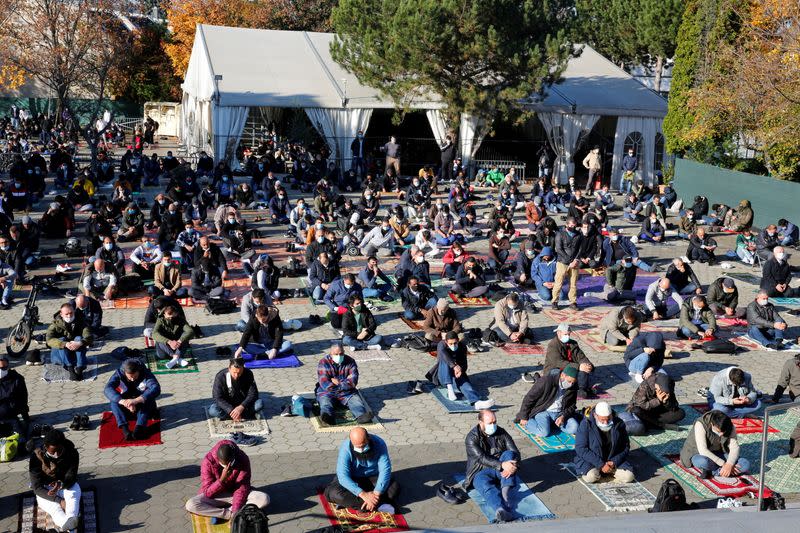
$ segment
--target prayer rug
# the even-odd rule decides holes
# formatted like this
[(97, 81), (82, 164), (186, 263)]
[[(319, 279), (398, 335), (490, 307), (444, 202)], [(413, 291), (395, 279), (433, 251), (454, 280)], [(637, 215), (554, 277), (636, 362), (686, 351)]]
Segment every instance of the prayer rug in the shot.
[(580, 324), (593, 325), (599, 324), (608, 313), (608, 309), (586, 308), (576, 311), (565, 308), (555, 310), (549, 307), (545, 307), (542, 312), (548, 317), (553, 320), (556, 324), (565, 323), (572, 325)]
[[(751, 351), (758, 351), (756, 350), (773, 352), (778, 350), (764, 346), (748, 335), (743, 335), (729, 339), (736, 344)], [(785, 342), (780, 351), (787, 352), (800, 351), (800, 344)]]
[[(731, 420), (738, 435), (751, 434), (756, 433), (761, 434), (763, 430), (763, 420), (759, 419), (741, 418), (732, 418)], [(703, 414), (710, 410), (710, 408), (707, 403), (698, 403), (689, 405), (700, 414)], [(768, 429), (768, 433), (779, 433), (780, 431), (770, 426)]]
[(147, 366), (153, 374), (172, 374), (195, 373), (199, 372), (196, 362), (190, 349), (184, 358), (189, 364), (185, 368), (177, 365), (171, 369), (166, 367), (166, 363), (169, 362), (169, 359), (161, 359), (157, 358), (155, 349), (145, 349), (146, 362)]
[[(694, 467), (687, 468), (681, 463), (679, 455), (670, 455), (665, 457), (671, 464), (667, 465), (667, 469), (676, 474), (680, 472), (684, 474), (681, 479), (700, 495), (708, 497), (730, 497), (737, 498), (749, 495), (757, 497), (759, 487), (757, 479), (751, 475), (746, 474), (736, 477), (736, 484), (732, 485), (722, 483), (715, 477), (704, 479), (699, 478), (700, 472)], [(772, 491), (765, 487), (764, 492), (765, 497), (770, 496)], [(711, 495), (704, 494), (702, 488)]]
[(211, 517), (197, 515), (195, 514), (189, 513), (193, 533), (230, 533), (231, 529), (228, 521), (216, 524), (211, 524)]
[[(450, 414), (476, 413), (474, 406), (464, 399), (458, 399), (454, 401), (449, 399), (447, 393), (447, 389), (444, 387), (436, 387), (431, 390), (433, 396), (444, 408)], [(491, 410), (496, 411), (497, 407), (492, 407)], [(463, 398), (463, 395), (458, 394), (459, 398)]]
[(422, 325), (422, 321), (418, 321), (407, 319), (401, 312), (399, 315), (402, 322), (403, 322), (413, 330), (417, 331), (421, 331), (423, 329)]
[(557, 453), (567, 451), (573, 451), (575, 448), (575, 440), (573, 435), (559, 431), (559, 433), (545, 437), (541, 437), (529, 432), (518, 423), (514, 424), (520, 431), (524, 435), (541, 449), (545, 453)]
[(577, 472), (574, 463), (561, 464), (562, 469), (569, 472), (604, 505), (605, 511), (626, 512), (646, 511), (652, 507), (656, 497), (646, 488), (637, 481), (626, 483), (615, 482), (613, 476), (604, 476), (598, 483), (586, 483)]
[[(61, 364), (54, 364), (48, 359), (47, 363), (43, 365), (43, 369), (42, 380), (48, 383), (70, 382), (69, 373)], [(88, 382), (96, 380), (97, 376), (97, 356), (87, 357), (87, 366), (83, 375), (83, 381)]]
[(236, 422), (230, 419), (224, 420), (210, 416), (207, 405), (204, 409), (208, 424), (210, 437), (214, 439), (227, 438), (233, 433), (240, 432), (250, 435), (257, 435), (255, 436), (267, 435), (271, 432), (262, 412), (257, 412), (255, 420), (243, 420)]
[(800, 306), (800, 298), (789, 298), (778, 297), (774, 298), (770, 298), (770, 302), (776, 305), (789, 306)]
[(324, 497), (324, 488), (318, 488), (317, 492), (324, 511), (332, 526), (340, 527), (342, 531), (349, 533), (385, 533), (403, 531), (408, 531), (409, 527), (402, 514), (392, 514), (375, 511), (371, 512), (335, 506)]
[(746, 328), (748, 325), (747, 321), (743, 319), (721, 316), (723, 317), (717, 317), (716, 320), (717, 325), (721, 327), (732, 328)]
[(506, 343), (499, 349), (510, 355), (544, 355), (545, 349), (543, 345), (539, 344), (528, 344), (510, 343)]
[(454, 304), (465, 306), (479, 307), (488, 306), (493, 306), (492, 302), (485, 296), (475, 297), (462, 297), (455, 294), (449, 291), (449, 296), (451, 300)]
[[(149, 420), (147, 428), (147, 438), (140, 440), (126, 441), (122, 432), (116, 423), (114, 415), (109, 411), (102, 412), (101, 423), (99, 433), (99, 448), (103, 449), (121, 447), (146, 446), (163, 444), (161, 437), (161, 420)], [(129, 422), (129, 429), (133, 431), (135, 424), (135, 419)]]
[(761, 282), (761, 278), (753, 274), (747, 273), (740, 273), (736, 272), (734, 273), (726, 273), (726, 277), (727, 276), (740, 281), (759, 286)]
[(391, 361), (392, 359), (386, 351), (382, 350), (358, 350), (353, 352), (348, 351), (347, 354), (358, 363), (377, 361)]
[[(510, 491), (509, 496), (511, 512), (515, 522), (535, 521), (555, 519), (556, 515), (550, 511), (547, 507), (533, 492), (526, 484), (521, 482)], [(494, 523), (496, 510), (490, 507), (478, 490), (473, 487), (468, 491), (468, 495), (472, 501), (476, 504), (489, 523)], [(464, 482), (464, 474), (453, 475), (456, 482), (460, 484)]]
[[(18, 533), (40, 533), (57, 529), (49, 514), (39, 509), (35, 495), (31, 491), (20, 496)], [(99, 532), (97, 514), (96, 492), (94, 488), (88, 487), (81, 487), (81, 518), (79, 526), (76, 531), (80, 533), (95, 533)]]
[[(257, 351), (252, 343), (246, 347), (256, 353), (251, 353), (246, 351), (242, 352), (242, 357), (245, 361), (245, 367), (250, 369), (273, 368), (291, 368), (303, 365), (292, 351), (286, 354), (280, 354), (273, 359), (263, 358), (265, 359), (256, 359), (256, 354), (262, 351), (263, 347)], [(234, 345), (230, 348), (233, 354), (238, 349), (238, 345)]]
[[(385, 429), (373, 411), (373, 417), (371, 422), (364, 424), (359, 424), (348, 408), (339, 405), (334, 411), (335, 421), (333, 425), (329, 425), (322, 421), (319, 415), (313, 416), (309, 419), (313, 428), (317, 432), (349, 432), (353, 427), (360, 426), (368, 430), (381, 429)], [(359, 390), (358, 394), (367, 409), (371, 410), (369, 405)]]
[(154, 348), (155, 348), (155, 341), (150, 337), (144, 336), (144, 339), (145, 349)]

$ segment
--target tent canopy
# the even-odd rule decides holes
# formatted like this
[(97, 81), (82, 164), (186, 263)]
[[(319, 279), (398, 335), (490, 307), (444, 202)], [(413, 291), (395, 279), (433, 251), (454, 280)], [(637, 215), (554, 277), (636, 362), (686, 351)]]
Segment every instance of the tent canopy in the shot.
[[(331, 57), (330, 48), (335, 34), (323, 33), (237, 28), (207, 25), (198, 25), (192, 54), (183, 87), (184, 91), (200, 99), (211, 99), (216, 95), (218, 99), (216, 105), (224, 107), (232, 106), (300, 108), (345, 108), (393, 109), (395, 105), (390, 98), (381, 95), (378, 90), (361, 84), (356, 77), (337, 64)], [(443, 106), (432, 100), (412, 102), (412, 107), (419, 109), (435, 109)]]

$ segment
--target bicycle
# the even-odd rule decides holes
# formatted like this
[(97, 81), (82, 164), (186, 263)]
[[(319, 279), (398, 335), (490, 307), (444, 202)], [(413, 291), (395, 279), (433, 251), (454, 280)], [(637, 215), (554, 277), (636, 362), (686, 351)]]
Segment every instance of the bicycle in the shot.
[(23, 315), (19, 322), (10, 330), (6, 338), (6, 350), (9, 356), (13, 358), (19, 358), (25, 354), (31, 342), (33, 329), (39, 324), (39, 311), (36, 301), (41, 291), (54, 288), (55, 284), (55, 279), (49, 278), (34, 278), (32, 282), (32, 287), (24, 307)]

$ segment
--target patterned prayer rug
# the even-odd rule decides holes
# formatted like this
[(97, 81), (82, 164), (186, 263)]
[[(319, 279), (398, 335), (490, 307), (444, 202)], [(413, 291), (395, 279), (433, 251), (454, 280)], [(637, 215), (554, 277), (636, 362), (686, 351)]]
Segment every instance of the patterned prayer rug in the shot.
[(342, 531), (350, 533), (359, 532), (368, 533), (385, 533), (403, 531), (408, 531), (409, 527), (402, 514), (392, 514), (375, 511), (370, 512), (346, 508), (339, 508), (329, 502), (325, 497), (323, 488), (318, 488), (318, 495), (324, 511), (332, 526), (338, 526)]
[[(339, 407), (334, 410), (335, 421), (333, 425), (329, 425), (322, 421), (319, 415), (313, 416), (309, 419), (313, 428), (317, 432), (349, 432), (353, 427), (360, 426), (368, 430), (384, 429), (377, 416), (373, 414), (372, 422), (360, 425), (347, 407)], [(367, 409), (370, 409), (369, 405), (364, 398), (360, 391), (358, 393), (361, 399)]]
[(575, 447), (575, 440), (573, 435), (562, 432), (546, 437), (541, 437), (529, 432), (518, 423), (514, 423), (520, 432), (535, 444), (545, 453), (557, 453), (567, 451), (573, 451)]
[(574, 463), (561, 464), (562, 469), (569, 472), (604, 505), (605, 511), (626, 512), (646, 511), (651, 508), (655, 500), (655, 496), (638, 481), (634, 481), (630, 483), (620, 483), (613, 480), (613, 476), (604, 477), (597, 483), (586, 483), (577, 472)]
[[(18, 533), (40, 533), (57, 529), (49, 514), (39, 509), (35, 495), (31, 492), (20, 496), (20, 505)], [(94, 488), (88, 487), (82, 487), (81, 502), (81, 518), (77, 533), (95, 533), (99, 532), (97, 516), (96, 492)]]
[(544, 355), (545, 351), (545, 347), (540, 344), (529, 344), (507, 343), (499, 348), (504, 352), (510, 355)]
[(252, 420), (241, 420), (237, 422), (230, 419), (224, 420), (210, 416), (207, 405), (204, 410), (207, 420), (210, 437), (214, 439), (228, 438), (232, 433), (239, 432), (251, 435), (261, 436), (270, 434), (270, 429), (261, 412), (256, 413), (256, 418)]
[(487, 297), (483, 296), (477, 297), (461, 297), (451, 292), (448, 293), (451, 300), (454, 304), (471, 307), (484, 307), (493, 305), (491, 301)]

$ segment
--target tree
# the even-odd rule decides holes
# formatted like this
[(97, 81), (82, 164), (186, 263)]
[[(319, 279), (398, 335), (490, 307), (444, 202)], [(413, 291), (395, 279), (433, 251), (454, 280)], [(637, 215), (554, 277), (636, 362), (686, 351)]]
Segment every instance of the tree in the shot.
[(456, 124), (461, 113), (468, 113), (490, 124), (496, 114), (509, 117), (520, 111), (516, 102), (540, 90), (560, 76), (573, 49), (565, 31), (574, 13), (568, 0), (535, 1), (496, 0), (341, 0), (331, 16), (337, 36), (330, 47), (333, 58), (366, 85), (377, 88), (391, 98), (399, 109), (408, 110), (413, 100), (436, 94), (446, 105), (445, 113), (451, 124)]
[(125, 56), (126, 60), (112, 73), (111, 84), (111, 90), (116, 97), (136, 102), (180, 100), (180, 80), (174, 73), (170, 59), (162, 48), (166, 37), (166, 27), (159, 25), (148, 25), (138, 30), (131, 40), (129, 51)]
[(204, 24), (267, 29), (316, 31), (330, 31), (330, 16), (335, 0), (165, 0), (166, 9), (171, 31), (170, 39), (163, 46), (172, 63), (174, 75), (182, 79), (187, 69), (195, 34), (197, 24)]
[(646, 64), (654, 71), (654, 88), (658, 93), (661, 89), (661, 82), (666, 61), (675, 54), (678, 31), (685, 7), (685, 0), (639, 0), (636, 27), (640, 57), (647, 60)]

